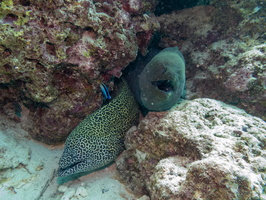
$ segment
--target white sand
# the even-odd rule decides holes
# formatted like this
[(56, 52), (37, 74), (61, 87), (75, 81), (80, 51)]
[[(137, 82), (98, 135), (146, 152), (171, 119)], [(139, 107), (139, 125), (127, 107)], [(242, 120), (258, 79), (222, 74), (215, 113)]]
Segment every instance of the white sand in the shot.
[(60, 199), (69, 200), (85, 199), (88, 200), (125, 200), (138, 199), (128, 192), (123, 184), (120, 183), (116, 178), (118, 177), (114, 164), (107, 168), (72, 181), (67, 182), (61, 185), (58, 185), (56, 171), (58, 167), (58, 162), (63, 150), (63, 147), (48, 147), (29, 139), (28, 133), (21, 129), (18, 124), (11, 122), (0, 116), (0, 200), (62, 200)]

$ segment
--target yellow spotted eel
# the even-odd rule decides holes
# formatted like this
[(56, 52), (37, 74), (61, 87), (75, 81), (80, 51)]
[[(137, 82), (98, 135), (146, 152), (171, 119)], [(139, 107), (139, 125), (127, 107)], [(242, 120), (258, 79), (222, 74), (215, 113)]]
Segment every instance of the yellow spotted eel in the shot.
[(105, 166), (114, 161), (123, 150), (124, 148), (124, 137), (126, 132), (132, 125), (136, 124), (139, 116), (139, 111), (137, 102), (135, 100), (133, 95), (129, 89), (125, 80), (123, 79), (119, 85), (119, 91), (117, 96), (109, 103), (87, 117), (71, 132), (66, 141), (64, 151), (59, 163), (58, 176), (63, 177), (87, 171), (92, 171)]

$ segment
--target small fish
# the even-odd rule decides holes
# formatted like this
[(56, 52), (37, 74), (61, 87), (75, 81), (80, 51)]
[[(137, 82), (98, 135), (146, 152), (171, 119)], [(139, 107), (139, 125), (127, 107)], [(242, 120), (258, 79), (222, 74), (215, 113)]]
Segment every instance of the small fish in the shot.
[(111, 99), (111, 98), (108, 87), (104, 84), (101, 84), (100, 87), (102, 92), (105, 99)]

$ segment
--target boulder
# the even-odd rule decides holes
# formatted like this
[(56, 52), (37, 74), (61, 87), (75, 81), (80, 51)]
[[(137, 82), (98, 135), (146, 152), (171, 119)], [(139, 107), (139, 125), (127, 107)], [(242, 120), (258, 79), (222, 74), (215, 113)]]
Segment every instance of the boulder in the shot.
[(250, 115), (242, 110), (215, 100), (205, 98), (195, 99), (196, 100), (182, 102), (178, 107), (173, 109), (168, 113), (150, 113), (142, 120), (138, 126), (130, 129), (127, 134), (125, 143), (127, 149), (117, 161), (117, 167), (120, 174), (123, 179), (131, 188), (135, 192), (141, 195), (149, 194), (152, 199), (160, 200), (161, 199), (214, 199), (218, 200), (243, 199), (265, 199), (266, 167), (266, 123), (261, 119)]

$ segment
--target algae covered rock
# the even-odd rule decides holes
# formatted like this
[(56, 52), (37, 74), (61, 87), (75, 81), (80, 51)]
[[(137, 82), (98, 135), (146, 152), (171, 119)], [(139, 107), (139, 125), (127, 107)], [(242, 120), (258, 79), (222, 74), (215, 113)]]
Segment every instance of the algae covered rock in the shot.
[[(102, 102), (101, 92), (99, 84), (108, 82), (114, 76), (120, 77), (122, 69), (135, 59), (138, 49), (138, 42), (142, 37), (137, 37), (137, 33), (144, 31), (138, 26), (143, 25), (151, 36), (153, 27), (144, 25), (149, 23), (149, 19), (144, 21), (143, 13), (154, 9), (157, 1), (111, 1), (93, 0), (77, 1), (72, 0), (62, 1), (39, 0), (33, 1), (3, 0), (0, 4), (0, 88), (1, 92), (0, 99), (1, 111), (7, 114), (10, 118), (20, 122), (25, 129), (29, 131), (33, 138), (49, 144), (63, 142), (72, 129), (87, 115), (99, 108)], [(142, 45), (142, 49), (147, 48), (148, 40), (146, 46)], [(18, 115), (16, 110), (21, 110)], [(142, 22), (138, 23), (142, 18)]]
[(165, 47), (177, 45), (187, 61), (187, 97), (190, 99), (201, 98), (205, 97), (220, 100), (246, 110), (249, 113), (260, 117), (265, 120), (266, 104), (266, 89), (265, 78), (266, 68), (265, 39), (266, 35), (265, 8), (264, 2), (258, 0), (246, 1), (220, 1), (212, 0), (209, 5), (201, 6), (175, 11), (169, 14), (163, 14), (157, 18), (160, 24), (160, 31), (162, 35), (160, 46)]
[(117, 166), (121, 176), (131, 187), (134, 191), (143, 194), (150, 194), (151, 199), (217, 199), (221, 200), (232, 199), (265, 199), (266, 167), (266, 161), (265, 157), (266, 153), (266, 123), (260, 119), (247, 114), (242, 110), (228, 105), (221, 102), (209, 99), (196, 99), (191, 101), (185, 101), (176, 108), (167, 113), (150, 113), (140, 122), (139, 126), (130, 129), (126, 136), (126, 147), (127, 149), (117, 161)]

